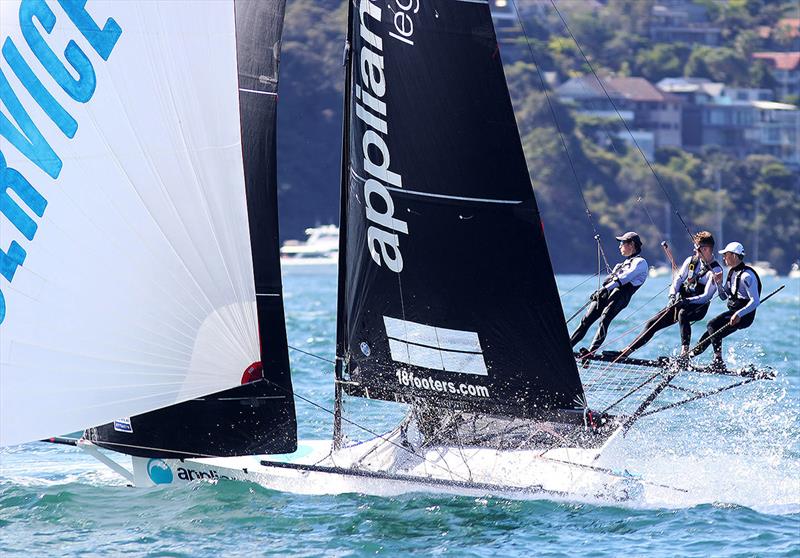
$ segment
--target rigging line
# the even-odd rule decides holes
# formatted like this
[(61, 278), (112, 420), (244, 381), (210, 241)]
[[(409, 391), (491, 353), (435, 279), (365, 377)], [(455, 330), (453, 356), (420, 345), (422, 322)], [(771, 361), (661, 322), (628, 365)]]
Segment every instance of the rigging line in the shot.
[(671, 283), (674, 283), (676, 275), (679, 271), (678, 267), (673, 256), (671, 248), (666, 240), (661, 242), (661, 246), (671, 265), (673, 274), (671, 281)]
[[(423, 460), (423, 461), (446, 471), (453, 476), (457, 477), (464, 481), (469, 481), (466, 478), (451, 471), (435, 462), (429, 460), (424, 455), (420, 455), (413, 450), (395, 442), (384, 435), (378, 433), (369, 428), (347, 418), (342, 415), (341, 420), (377, 438)], [(266, 378), (263, 379), (280, 390), (284, 391), (330, 415), (335, 416), (334, 411), (314, 401), (299, 394), (298, 392), (290, 390), (281, 385)]]
[(291, 349), (306, 355), (334, 365), (336, 364), (335, 360), (332, 360), (326, 357), (321, 356), (298, 348), (291, 345), (286, 345)]
[(702, 394), (704, 392), (699, 392), (688, 388), (676, 385), (670, 385), (669, 387), (670, 389), (683, 392), (688, 393), (694, 396)]
[[(183, 459), (180, 455), (191, 455), (191, 458), (218, 458), (229, 457), (225, 455), (208, 454), (197, 452), (189, 452), (182, 450), (175, 450), (164, 448), (131, 444), (127, 443), (114, 442), (103, 440), (101, 445), (93, 443), (90, 439), (86, 441), (97, 447), (101, 447), (108, 445), (123, 448), (127, 448), (172, 454), (177, 455), (174, 457), (166, 457), (169, 459)], [(75, 445), (79, 444), (80, 440), (86, 440), (83, 438), (79, 438)], [(50, 442), (50, 439), (45, 439), (44, 442)], [(109, 450), (113, 452), (118, 450)]]
[(655, 222), (644, 201), (644, 188), (641, 192), (637, 197), (637, 201), (654, 228), (661, 233), (660, 229)]
[[(651, 303), (654, 299), (662, 294), (670, 285), (671, 283), (662, 289), (642, 305), (628, 314), (624, 319), (627, 319), (632, 316)], [(600, 379), (613, 367), (622, 356), (622, 353), (619, 356), (598, 372), (597, 377)], [(618, 336), (612, 339), (608, 343), (613, 343), (623, 338), (636, 329), (642, 326), (637, 322), (638, 323), (626, 330)], [(662, 309), (650, 319), (656, 318), (654, 317), (661, 314), (667, 309)], [(586, 354), (589, 356), (597, 352), (599, 348)], [(599, 384), (605, 387), (605, 384), (601, 383)], [(666, 308), (673, 308), (671, 306)], [(649, 319), (644, 323), (646, 324)]]
[(590, 299), (580, 307), (571, 317), (566, 320), (566, 324), (568, 324), (575, 318), (583, 312), (593, 301), (594, 300)]
[[(462, 424), (459, 424), (460, 417), (450, 404), (448, 406), (448, 422), (439, 425), (438, 432), (434, 433), (431, 441), (436, 440), (439, 434), (443, 432), (448, 428), (453, 428), (457, 438), (459, 455), (467, 469), (469, 476), (469, 480), (472, 481), (472, 472), (467, 459), (463, 454), (462, 447), (463, 443), (459, 434), (459, 428)], [(451, 469), (450, 465), (446, 458), (447, 449), (439, 447), (436, 452), (440, 461), (452, 476), (453, 473)], [(420, 406), (414, 405), (415, 410), (414, 417), (420, 425), (423, 419), (418, 413)]]
[[(680, 301), (676, 300), (675, 302), (667, 306), (658, 312), (651, 318), (647, 322), (653, 320), (653, 324), (635, 338), (632, 342), (628, 344), (628, 347), (643, 337), (653, 329), (657, 324), (658, 320), (667, 315), (674, 310), (675, 310)], [(627, 357), (634, 351), (628, 352), (630, 353), (623, 355)], [(621, 353), (620, 355), (614, 362), (623, 356)], [(676, 321), (673, 323), (677, 323), (677, 317)]]
[[(597, 287), (598, 289), (603, 286), (602, 268), (600, 266), (600, 255), (601, 257), (600, 250), (601, 248), (600, 243), (600, 239), (596, 237), (597, 243)], [(609, 274), (612, 271), (606, 267), (606, 270)]]
[[(749, 383), (749, 381), (755, 380), (755, 378), (717, 390), (696, 396), (677, 403), (668, 405), (664, 407), (642, 414), (643, 408), (638, 409), (638, 418), (663, 410), (696, 400), (702, 397), (715, 394), (728, 389)], [(786, 286), (783, 285), (765, 297), (761, 302), (762, 304), (779, 292)], [(664, 387), (668, 386), (670, 379), (679, 373), (677, 372), (670, 372), (670, 374), (665, 381)], [(710, 336), (709, 339), (730, 327), (728, 323), (725, 326)], [(608, 365), (604, 371), (608, 369), (620, 359), (622, 355), (619, 355), (613, 362)], [(692, 353), (696, 349), (697, 345), (689, 352)]]
[(611, 104), (634, 144), (662, 190), (673, 209), (675, 214), (678, 218), (686, 230), (693, 242), (693, 235), (689, 227), (686, 223), (669, 193), (639, 144), (617, 107), (602, 81), (569, 27), (565, 19), (557, 7), (555, 0), (550, 0), (553, 7), (563, 24), (566, 30), (574, 42), (578, 50), (598, 83)]
[[(715, 337), (721, 333), (726, 332), (732, 327), (729, 321), (722, 327), (710, 335), (704, 340), (697, 343), (689, 352), (691, 354), (695, 352), (701, 343), (706, 343), (711, 341)], [(765, 297), (761, 299), (758, 306), (762, 305), (768, 300), (785, 288), (785, 285), (781, 285), (781, 286), (773, 291)]]
[(562, 294), (560, 294), (559, 298), (562, 299), (566, 296), (574, 291), (583, 285), (587, 282), (595, 277), (600, 275), (599, 271), (589, 276), (585, 279)]
[(662, 371), (658, 371), (651, 375), (644, 381), (634, 388), (630, 390), (621, 397), (609, 405), (601, 411), (601, 414), (604, 414), (608, 412), (620, 403), (638, 391), (657, 377), (662, 375)]
[[(665, 291), (670, 285), (669, 283), (644, 303), (642, 305), (628, 313), (621, 321), (624, 321), (630, 318), (635, 314), (639, 313), (642, 309), (648, 305)], [(641, 323), (637, 322), (635, 325), (628, 329), (618, 336), (613, 338), (609, 341), (605, 342), (606, 345), (613, 343), (621, 339), (639, 327), (641, 327)], [(590, 355), (596, 353), (599, 348), (586, 354)], [(646, 320), (645, 323), (650, 320)]]
[(473, 481), (473, 475), (472, 470), (469, 464), (469, 460), (464, 454), (463, 448), (464, 444), (460, 431), (459, 425), (457, 423), (455, 426), (455, 433), (458, 443), (457, 448), (462, 461), (467, 470), (467, 474), (469, 475), (469, 479)]
[(599, 249), (606, 266), (607, 271), (611, 269), (600, 241), (600, 236), (595, 222), (587, 201), (584, 195), (578, 174), (564, 138), (564, 134), (558, 121), (556, 113), (549, 95), (547, 91), (548, 87), (535, 56), (524, 25), (517, 9), (516, 2), (512, 2), (517, 19), (526, 41), (530, 55), (537, 73), (541, 82), (543, 91), (563, 148), (573, 175), (575, 185), (578, 190), (581, 199), (584, 205), (586, 214), (594, 233), (594, 237), (597, 241)]
[(601, 467), (575, 462), (565, 461), (560, 459), (547, 457), (540, 457), (543, 459), (559, 463), (565, 463), (574, 465), (577, 467), (600, 472), (613, 476), (625, 479), (633, 479), (637, 482), (657, 487), (671, 489), (677, 491), (688, 493), (689, 490), (682, 488), (654, 482), (639, 478), (633, 477), (606, 467)]
[[(642, 413), (639, 418), (643, 418), (657, 413), (666, 410), (681, 406), (700, 399), (709, 397), (734, 388), (742, 386), (757, 380), (757, 378), (749, 378), (742, 381), (707, 392), (699, 393), (695, 396), (654, 409)], [(668, 386), (672, 388), (676, 386)]]

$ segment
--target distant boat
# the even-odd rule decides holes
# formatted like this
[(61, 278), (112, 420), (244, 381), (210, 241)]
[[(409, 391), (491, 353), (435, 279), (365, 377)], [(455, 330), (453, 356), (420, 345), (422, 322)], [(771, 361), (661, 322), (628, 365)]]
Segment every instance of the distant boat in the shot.
[(777, 271), (773, 268), (769, 262), (765, 261), (757, 261), (750, 265), (759, 275), (760, 277), (777, 276)]
[(284, 243), (280, 250), (282, 265), (334, 265), (338, 262), (339, 240), (339, 230), (337, 226), (331, 224), (305, 229), (306, 241), (289, 240)]
[(669, 274), (671, 270), (669, 266), (663, 265), (656, 266), (650, 266), (648, 274), (651, 278), (659, 277), (664, 276)]
[(798, 279), (800, 279), (800, 263), (796, 262), (792, 264), (791, 269), (789, 273), (789, 278)]

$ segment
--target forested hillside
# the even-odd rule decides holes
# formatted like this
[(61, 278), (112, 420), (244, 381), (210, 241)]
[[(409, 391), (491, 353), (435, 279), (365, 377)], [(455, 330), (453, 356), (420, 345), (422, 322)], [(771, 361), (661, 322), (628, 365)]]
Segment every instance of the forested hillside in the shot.
[[(614, 233), (634, 229), (642, 234), (650, 262), (664, 260), (658, 242), (671, 238), (677, 257), (690, 249), (688, 234), (674, 213), (677, 208), (691, 229), (707, 228), (716, 233), (721, 222), (724, 241), (740, 240), (753, 255), (757, 243), (759, 259), (768, 259), (783, 273), (800, 255), (800, 181), (797, 174), (772, 157), (757, 154), (739, 160), (713, 147), (695, 155), (673, 147), (657, 150), (651, 167), (677, 207), (671, 207), (654, 174), (636, 149), (612, 137), (623, 125), (573, 113), (548, 90), (551, 109), (533, 60), (562, 79), (588, 72), (588, 66), (563, 27), (554, 19), (528, 17), (522, 22), (528, 39), (510, 47), (527, 54), (505, 67), (534, 187), (543, 215), (554, 264), (559, 272), (586, 272), (597, 268), (596, 246), (579, 190), (583, 192), (598, 226), (608, 255), (616, 257)], [(338, 221), (343, 72), (342, 59), (347, 4), (339, 0), (288, 0), (282, 55), (279, 100), (279, 193), (282, 239), (302, 238), (304, 227)], [(646, 77), (652, 80), (683, 75), (712, 78), (750, 87), (768, 87), (772, 79), (768, 68), (748, 60), (754, 43), (753, 30), (759, 25), (770, 25), (794, 9), (792, 2), (757, 0), (730, 0), (723, 6), (714, 0), (701, 0), (723, 31), (724, 46), (715, 47), (651, 42), (646, 32), (652, 0), (607, 0), (598, 14), (587, 15), (579, 2), (561, 1), (569, 26), (597, 71)], [(561, 128), (570, 158), (565, 153), (557, 128)]]

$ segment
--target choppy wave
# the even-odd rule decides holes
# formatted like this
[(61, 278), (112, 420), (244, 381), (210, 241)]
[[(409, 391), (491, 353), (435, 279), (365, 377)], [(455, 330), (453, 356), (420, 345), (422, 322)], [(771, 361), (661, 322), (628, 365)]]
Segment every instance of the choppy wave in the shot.
[[(3, 555), (120, 555), (213, 556), (279, 554), (307, 556), (429, 553), (436, 555), (484, 556), (501, 547), (505, 556), (572, 555), (581, 550), (595, 556), (642, 555), (723, 556), (746, 555), (797, 556), (800, 527), (800, 358), (800, 282), (795, 282), (773, 305), (762, 308), (750, 335), (733, 338), (725, 345), (730, 362), (769, 364), (779, 371), (774, 382), (760, 382), (644, 420), (605, 455), (600, 465), (633, 471), (647, 480), (679, 488), (686, 492), (648, 485), (640, 498), (623, 504), (609, 501), (521, 501), (416, 494), (391, 499), (349, 494), (334, 496), (301, 496), (270, 491), (253, 484), (229, 482), (200, 482), (181, 487), (132, 490), (125, 481), (77, 449), (34, 443), (0, 450), (0, 546)], [(290, 344), (311, 352), (332, 351), (335, 317), (335, 272), (331, 276), (285, 277)], [(331, 408), (331, 369), (321, 361), (299, 353), (291, 354), (297, 393)], [(319, 409), (298, 400), (301, 437), (328, 437), (331, 417)], [(677, 344), (677, 331), (665, 331), (643, 350), (644, 357), (667, 353)], [(383, 407), (375, 405), (374, 428), (392, 426)], [(586, 293), (574, 292), (563, 301), (566, 310), (580, 306)], [(628, 329), (648, 316), (623, 316), (618, 329)], [(642, 300), (659, 291), (660, 285), (645, 285)], [(579, 278), (565, 277), (563, 285), (577, 284)], [(768, 279), (764, 288), (773, 288), (774, 279)]]

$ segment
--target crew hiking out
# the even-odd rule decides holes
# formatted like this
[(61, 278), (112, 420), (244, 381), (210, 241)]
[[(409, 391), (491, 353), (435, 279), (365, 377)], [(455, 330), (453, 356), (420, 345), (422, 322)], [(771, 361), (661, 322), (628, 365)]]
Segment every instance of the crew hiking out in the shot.
[(724, 361), (722, 357), (722, 339), (735, 331), (748, 328), (753, 322), (756, 314), (756, 310), (760, 303), (760, 296), (762, 288), (761, 280), (755, 270), (745, 264), (744, 259), (745, 251), (741, 243), (731, 242), (719, 253), (723, 255), (725, 265), (730, 268), (724, 285), (719, 291), (720, 298), (727, 301), (728, 309), (708, 322), (706, 331), (693, 351), (691, 356), (697, 356), (706, 350), (709, 344), (713, 344), (714, 352), (714, 357), (711, 367), (724, 369)]
[(593, 353), (601, 346), (605, 339), (610, 325), (613, 320), (629, 303), (633, 295), (645, 281), (648, 275), (648, 265), (645, 259), (640, 256), (642, 245), (639, 235), (634, 232), (627, 232), (616, 239), (620, 241), (619, 247), (620, 252), (626, 259), (622, 262), (617, 264), (612, 271), (604, 280), (601, 287), (591, 295), (591, 302), (579, 325), (571, 336), (571, 343), (573, 347), (581, 341), (592, 324), (599, 319), (600, 323), (589, 349), (581, 349), (582, 356)]
[(691, 324), (704, 318), (708, 311), (712, 299), (722, 285), (723, 269), (714, 258), (714, 238), (709, 231), (702, 231), (694, 235), (695, 253), (684, 261), (678, 273), (674, 278), (670, 288), (668, 305), (647, 322), (643, 330), (630, 345), (622, 351), (622, 356), (627, 356), (640, 348), (650, 341), (655, 333), (676, 323), (680, 325), (681, 347), (681, 356), (687, 356), (691, 341)]

